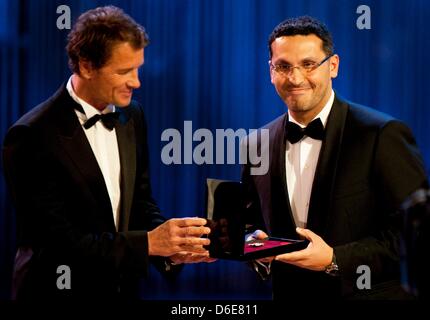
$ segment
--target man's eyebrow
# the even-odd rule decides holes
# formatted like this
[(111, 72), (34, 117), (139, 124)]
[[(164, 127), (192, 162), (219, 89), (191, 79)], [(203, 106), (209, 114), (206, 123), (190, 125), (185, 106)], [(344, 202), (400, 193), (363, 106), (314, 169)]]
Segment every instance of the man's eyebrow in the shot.
[[(134, 67), (127, 67), (129, 68), (125, 68), (117, 69), (117, 72), (123, 72), (130, 71), (136, 68)], [(144, 65), (142, 64), (138, 66), (137, 69), (139, 69)]]
[(130, 71), (134, 69), (133, 67), (131, 67), (127, 68), (117, 69), (117, 71), (121, 72)]
[[(316, 62), (318, 59), (317, 58), (309, 56), (310, 57), (306, 57), (300, 60), (300, 62), (311, 62), (309, 61)], [(291, 65), (292, 64), (285, 59), (282, 58), (278, 60), (277, 59), (276, 64), (287, 64)]]
[(301, 60), (301, 61), (305, 62), (306, 61), (310, 61), (314, 62), (318, 60), (317, 58), (313, 57), (307, 57)]
[(276, 64), (290, 64), (287, 60), (280, 58), (282, 59), (278, 59), (276, 62)]

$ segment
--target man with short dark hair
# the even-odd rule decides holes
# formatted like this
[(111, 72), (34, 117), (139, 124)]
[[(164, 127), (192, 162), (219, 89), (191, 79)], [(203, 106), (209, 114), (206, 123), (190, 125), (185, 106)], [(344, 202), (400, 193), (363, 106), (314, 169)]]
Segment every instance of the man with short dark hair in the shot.
[[(313, 18), (305, 16), (286, 20), (276, 27), (269, 38), (270, 68), (271, 81), (280, 97), (288, 107), (288, 112), (264, 127), (270, 130), (270, 166), (268, 174), (251, 176), (249, 164), (244, 166), (242, 179), (248, 191), (248, 211), (258, 229), (254, 234), (255, 239), (270, 236), (288, 238), (305, 237), (311, 242), (306, 249), (258, 261), (259, 265), (272, 263), (259, 271), (271, 270), (273, 277), (273, 294), (275, 299), (322, 299), (351, 298), (402, 299), (408, 296), (400, 287), (399, 246), (399, 226), (396, 211), (407, 196), (428, 183), (421, 156), (411, 132), (403, 123), (387, 115), (342, 99), (332, 90), (332, 79), (338, 75), (339, 56), (334, 53), (332, 37), (325, 25)], [(370, 288), (357, 285), (359, 266), (367, 266), (370, 271)], [(250, 138), (248, 143), (260, 150), (260, 141)]]
[[(133, 91), (140, 87), (138, 71), (144, 62), (144, 49), (149, 41), (144, 29), (120, 9), (110, 6), (93, 9), (81, 15), (69, 35), (67, 50), (73, 75), (52, 97), (26, 114), (10, 128), (4, 142), (4, 167), (8, 186), (16, 206), (18, 233), (18, 249), (15, 261), (13, 284), (13, 298), (38, 299), (72, 297), (93, 299), (123, 297), (138, 297), (138, 279), (147, 273), (148, 262), (152, 260), (162, 272), (174, 273), (181, 268), (175, 264), (211, 261), (204, 247), (210, 241), (200, 237), (209, 233), (205, 219), (187, 218), (167, 220), (160, 215), (158, 207), (152, 198), (149, 178), (146, 124), (142, 108), (131, 100)], [(65, 269), (69, 274), (61, 274)]]

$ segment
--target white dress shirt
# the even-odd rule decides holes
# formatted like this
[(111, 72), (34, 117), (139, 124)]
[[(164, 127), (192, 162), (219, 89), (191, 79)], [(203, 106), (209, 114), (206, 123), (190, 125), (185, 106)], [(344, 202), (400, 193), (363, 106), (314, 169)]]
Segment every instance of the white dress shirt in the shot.
[[(116, 133), (114, 128), (112, 131), (105, 128), (102, 121), (98, 121), (91, 127), (87, 129), (83, 128), (83, 129), (91, 147), (103, 176), (110, 199), (116, 228), (118, 229), (118, 222), (120, 206), (120, 160)], [(75, 112), (82, 126), (86, 120), (97, 114), (104, 114), (115, 111), (115, 106), (109, 105), (101, 112), (77, 96), (72, 85), (72, 77), (70, 77), (67, 84), (67, 89), (70, 95), (77, 103), (81, 105), (85, 113), (85, 115), (76, 109)]]
[[(306, 136), (302, 140), (292, 145), (287, 139), (286, 154), (286, 178), (289, 196), (289, 200), (296, 226), (306, 228), (311, 192), (315, 173), (320, 151), (323, 142)], [(319, 118), (325, 128), (334, 100), (334, 93), (332, 89), (331, 95), (325, 106), (313, 120)], [(292, 116), (288, 110), (289, 121), (296, 123), (301, 127), (306, 127), (298, 123)]]

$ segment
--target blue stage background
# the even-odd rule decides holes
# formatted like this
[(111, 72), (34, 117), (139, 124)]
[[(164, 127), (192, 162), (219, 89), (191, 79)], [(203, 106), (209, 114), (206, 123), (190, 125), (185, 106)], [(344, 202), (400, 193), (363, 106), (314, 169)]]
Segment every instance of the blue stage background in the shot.
[[(429, 73), (430, 32), (428, 26), (430, 19), (430, 4), (424, 0), (403, 1), (399, 0), (361, 1), (332, 0), (304, 1), (276, 0), (131, 0), (115, 1), (63, 0), (59, 1), (37, 0), (0, 0), (0, 137), (2, 141), (8, 127), (27, 111), (50, 96), (70, 75), (64, 48), (68, 31), (56, 29), (57, 6), (68, 5), (74, 19), (82, 12), (100, 5), (112, 4), (122, 8), (146, 28), (152, 41), (145, 51), (145, 64), (141, 73), (142, 86), (134, 95), (144, 105), (149, 126), (150, 157), (153, 193), (166, 217), (205, 216), (205, 178), (240, 179), (240, 165), (202, 165), (188, 164), (167, 166), (162, 163), (160, 155), (165, 142), (161, 142), (161, 133), (168, 128), (175, 128), (183, 132), (184, 121), (192, 119), (193, 129), (208, 128), (214, 133), (216, 129), (258, 128), (284, 112), (285, 107), (270, 83), (268, 65), (267, 38), (274, 27), (287, 17), (309, 14), (323, 20), (332, 32), (336, 51), (340, 56), (340, 72), (333, 85), (337, 93), (351, 100), (391, 114), (404, 121), (412, 128), (429, 169), (430, 161), (430, 142), (428, 131), (430, 112), (426, 104), (430, 99)], [(160, 277), (155, 270), (151, 270), (151, 277), (142, 283), (142, 297), (148, 299), (271, 299), (270, 282), (260, 281), (243, 263), (219, 261), (213, 264), (188, 265), (175, 281), (168, 282)], [(10, 291), (10, 277), (15, 247), (15, 220), (1, 170), (0, 175), (0, 299), (8, 299)], [(371, 8), (371, 30), (359, 30), (356, 26), (358, 6), (365, 4)]]

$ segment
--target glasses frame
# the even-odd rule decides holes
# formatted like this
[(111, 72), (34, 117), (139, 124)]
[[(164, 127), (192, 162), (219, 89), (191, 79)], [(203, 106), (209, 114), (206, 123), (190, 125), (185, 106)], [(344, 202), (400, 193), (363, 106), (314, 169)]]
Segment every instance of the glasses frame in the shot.
[(298, 68), (302, 75), (303, 74), (309, 74), (314, 71), (327, 61), (333, 56), (336, 54), (334, 53), (332, 54), (327, 56), (320, 62), (315, 65), (311, 70), (307, 70), (303, 68), (304, 67), (299, 65), (297, 66), (289, 66), (289, 70), (287, 71), (283, 71), (279, 70), (279, 66), (273, 64), (271, 60), (268, 61), (270, 68), (276, 72), (276, 73), (284, 75), (288, 75), (292, 72), (294, 68)]

